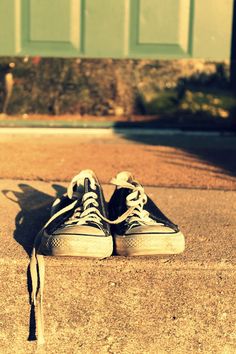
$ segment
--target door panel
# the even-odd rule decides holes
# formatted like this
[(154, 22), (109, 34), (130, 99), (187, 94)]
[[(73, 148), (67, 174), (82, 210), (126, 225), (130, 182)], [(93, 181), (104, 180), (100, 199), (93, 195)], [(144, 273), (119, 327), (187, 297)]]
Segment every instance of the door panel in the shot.
[(50, 0), (50, 2), (47, 0), (21, 0), (21, 30), (22, 34), (21, 43), (21, 54), (30, 55), (36, 54), (47, 55), (52, 55), (53, 52), (56, 55), (78, 55), (81, 50), (81, 38), (82, 32), (81, 28), (82, 10), (82, 0)]
[(190, 47), (192, 35), (193, 12), (192, 14), (193, 0), (167, 0), (163, 1), (149, 0), (131, 0), (130, 31), (130, 55), (145, 56), (155, 56), (164, 57), (162, 56), (175, 57), (190, 56)]
[(233, 5), (234, 0), (80, 0), (0, 0), (0, 55), (18, 56), (31, 55), (66, 57), (83, 57), (148, 58), (167, 59), (176, 58), (204, 58), (213, 60), (222, 60), (230, 58)]

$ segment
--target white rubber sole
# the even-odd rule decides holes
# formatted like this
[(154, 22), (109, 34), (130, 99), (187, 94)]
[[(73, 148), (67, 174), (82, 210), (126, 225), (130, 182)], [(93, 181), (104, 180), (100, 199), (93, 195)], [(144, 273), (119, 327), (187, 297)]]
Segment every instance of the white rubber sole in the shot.
[(115, 248), (116, 254), (124, 256), (130, 256), (153, 255), (174, 254), (178, 254), (183, 252), (185, 248), (185, 240), (183, 234), (180, 232), (176, 233), (170, 234), (140, 234), (128, 235), (124, 236), (116, 235), (114, 237)]
[(113, 249), (113, 241), (112, 236), (102, 236), (68, 235), (56, 235), (50, 236), (42, 236), (41, 243), (39, 250), (39, 253), (46, 255), (59, 256), (73, 256), (86, 257), (105, 258), (111, 256)]

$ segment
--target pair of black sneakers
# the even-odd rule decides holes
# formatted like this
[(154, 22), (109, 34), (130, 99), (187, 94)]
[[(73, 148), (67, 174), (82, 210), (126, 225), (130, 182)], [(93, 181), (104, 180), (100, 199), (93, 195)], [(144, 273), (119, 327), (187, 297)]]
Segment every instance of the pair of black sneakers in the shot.
[(120, 172), (111, 182), (116, 188), (107, 206), (101, 186), (95, 174), (90, 170), (84, 170), (74, 177), (68, 187), (66, 194), (53, 203), (49, 220), (36, 237), (30, 263), (30, 269), (32, 284), (32, 292), (31, 297), (32, 305), (36, 307), (36, 298), (40, 297), (37, 303), (37, 315), (38, 343), (42, 345), (44, 341), (43, 332), (43, 312), (42, 308), (44, 281), (44, 264), (43, 255), (64, 256), (76, 256), (105, 258), (111, 256), (113, 252), (118, 255), (128, 256), (170, 254), (176, 254), (184, 251), (184, 237), (176, 225), (170, 221), (144, 192), (144, 188), (135, 180), (129, 172)]
[(121, 172), (110, 182), (117, 186), (107, 206), (101, 186), (95, 174), (90, 170), (84, 170), (72, 179), (65, 196), (55, 201), (52, 207), (51, 218), (40, 233), (38, 242), (37, 252), (45, 255), (98, 257), (102, 258), (109, 257), (112, 253), (125, 256), (171, 254), (181, 253), (184, 249), (184, 237), (176, 225), (169, 220), (145, 193), (143, 188), (132, 176), (129, 172)]

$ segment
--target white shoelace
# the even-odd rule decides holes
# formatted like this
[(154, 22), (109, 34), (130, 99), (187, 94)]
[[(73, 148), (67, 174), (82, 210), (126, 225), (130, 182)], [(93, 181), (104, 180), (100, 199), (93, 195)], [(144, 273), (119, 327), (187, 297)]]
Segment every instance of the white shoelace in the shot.
[(126, 197), (126, 203), (128, 210), (127, 222), (131, 225), (135, 223), (141, 225), (155, 225), (158, 223), (150, 217), (148, 211), (144, 209), (144, 206), (147, 202), (147, 196), (144, 191), (144, 189), (138, 182), (134, 180), (131, 174), (127, 172), (120, 172), (116, 177), (111, 180), (111, 183), (117, 186), (117, 188), (127, 188), (133, 191)]
[(72, 216), (69, 220), (64, 223), (64, 225), (72, 225), (76, 224), (77, 225), (81, 225), (85, 224), (90, 221), (91, 221), (99, 225), (101, 225), (101, 218), (98, 213), (98, 209), (97, 209), (99, 205), (97, 201), (97, 194), (93, 192), (88, 192), (86, 193), (85, 193), (82, 199), (82, 206), (79, 206), (74, 212)]
[[(81, 196), (74, 194), (74, 187), (83, 185), (85, 178), (89, 178), (91, 189), (95, 191), (96, 189), (96, 178), (93, 172), (89, 170), (84, 170), (78, 175), (74, 177), (68, 187), (66, 196), (72, 200), (75, 195), (76, 199), (72, 203), (54, 213), (36, 237), (33, 248), (30, 263), (30, 271), (32, 283), (31, 303), (37, 311), (36, 316), (38, 346), (44, 344), (44, 331), (43, 308), (43, 296), (45, 272), (45, 268), (43, 255), (38, 254), (37, 252), (44, 229), (50, 225), (55, 219), (69, 211), (74, 209)], [(92, 221), (99, 225), (102, 224), (101, 219), (111, 224), (117, 224), (125, 220), (132, 215), (133, 220), (136, 218), (148, 221), (148, 213), (142, 209), (142, 205), (144, 205), (146, 197), (142, 187), (134, 187), (131, 183), (126, 183), (118, 178), (112, 180), (112, 183), (118, 186), (118, 188), (127, 188), (135, 190), (129, 196), (127, 211), (115, 220), (109, 220), (101, 214), (98, 208), (97, 196), (95, 192), (88, 192), (82, 195), (82, 205), (76, 208), (71, 218), (64, 223), (66, 225), (83, 225), (90, 221)], [(58, 198), (54, 203), (52, 209), (61, 202)]]

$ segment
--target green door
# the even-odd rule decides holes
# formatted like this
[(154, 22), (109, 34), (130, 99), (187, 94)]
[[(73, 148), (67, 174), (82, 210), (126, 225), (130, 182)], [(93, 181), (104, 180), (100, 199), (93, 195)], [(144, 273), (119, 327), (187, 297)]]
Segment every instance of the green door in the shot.
[(67, 57), (92, 57), (135, 58), (204, 58), (218, 60), (230, 59), (230, 53), (233, 6), (233, 0), (0, 0), (0, 55), (19, 56), (32, 55)]

